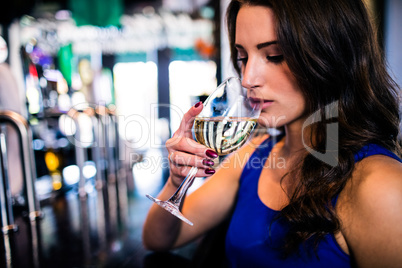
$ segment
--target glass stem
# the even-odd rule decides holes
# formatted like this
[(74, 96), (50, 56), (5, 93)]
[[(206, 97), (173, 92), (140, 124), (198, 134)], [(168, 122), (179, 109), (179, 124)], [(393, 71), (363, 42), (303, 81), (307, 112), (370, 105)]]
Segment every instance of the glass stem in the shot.
[(192, 184), (196, 175), (198, 168), (196, 167), (192, 167), (186, 177), (176, 191), (170, 198), (168, 201), (169, 202), (170, 202), (178, 208), (179, 208), (182, 200), (186, 193), (188, 189)]

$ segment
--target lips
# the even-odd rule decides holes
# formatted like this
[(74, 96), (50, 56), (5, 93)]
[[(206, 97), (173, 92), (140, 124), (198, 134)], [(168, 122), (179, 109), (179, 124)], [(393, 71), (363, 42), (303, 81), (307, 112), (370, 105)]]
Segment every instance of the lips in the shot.
[(261, 110), (262, 109), (269, 107), (273, 102), (272, 100), (262, 100), (264, 99), (250, 97), (249, 99), (250, 101), (251, 106), (256, 107), (257, 107), (261, 106)]

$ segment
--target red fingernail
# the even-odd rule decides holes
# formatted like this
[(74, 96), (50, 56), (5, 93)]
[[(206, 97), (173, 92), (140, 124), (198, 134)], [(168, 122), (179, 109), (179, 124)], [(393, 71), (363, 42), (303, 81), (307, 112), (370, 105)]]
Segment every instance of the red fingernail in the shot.
[(205, 174), (206, 174), (210, 175), (215, 173), (215, 171), (216, 170), (212, 169), (209, 168), (205, 170)]
[(203, 159), (202, 163), (207, 166), (213, 166), (214, 164), (214, 162), (208, 159)]
[(207, 156), (211, 158), (217, 158), (218, 156), (218, 154), (212, 150), (207, 150), (206, 153)]
[(196, 103), (194, 107), (197, 108), (200, 106), (202, 102), (201, 101), (197, 103)]

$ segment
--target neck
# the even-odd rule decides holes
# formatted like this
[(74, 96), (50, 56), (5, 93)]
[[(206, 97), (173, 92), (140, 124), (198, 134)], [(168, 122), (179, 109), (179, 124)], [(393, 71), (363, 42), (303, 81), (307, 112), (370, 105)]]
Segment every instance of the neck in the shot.
[(280, 157), (285, 160), (286, 165), (284, 165), (285, 170), (283, 172), (282, 176), (280, 176), (282, 186), (287, 193), (292, 193), (296, 184), (297, 176), (287, 176), (283, 177), (287, 172), (294, 171), (297, 167), (301, 160), (304, 156), (306, 152), (306, 146), (310, 146), (310, 135), (306, 133), (309, 131), (305, 131), (303, 136), (303, 124), (290, 124), (284, 126), (285, 132), (285, 136), (279, 144), (278, 142), (277, 153), (277, 157)]
[(304, 131), (303, 126), (304, 125), (300, 124), (295, 123), (293, 124), (287, 125), (283, 128), (285, 128), (285, 134), (286, 134), (283, 147), (282, 146), (282, 151), (284, 155), (290, 156), (294, 155), (295, 156), (302, 154), (306, 151), (306, 146), (310, 146), (310, 138), (311, 138), (309, 133), (306, 133), (309, 131)]

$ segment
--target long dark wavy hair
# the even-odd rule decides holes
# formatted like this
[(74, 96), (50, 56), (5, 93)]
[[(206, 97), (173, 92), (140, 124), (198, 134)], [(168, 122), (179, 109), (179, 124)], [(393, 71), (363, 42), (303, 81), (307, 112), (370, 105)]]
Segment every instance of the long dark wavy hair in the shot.
[[(296, 169), (287, 175), (297, 176), (295, 189), (289, 195), (289, 204), (281, 210), (280, 216), (289, 223), (290, 228), (285, 245), (285, 251), (289, 253), (299, 248), (301, 243), (313, 241), (316, 245), (325, 235), (340, 231), (340, 222), (331, 201), (341, 192), (350, 177), (355, 165), (354, 154), (366, 144), (376, 143), (400, 155), (400, 144), (398, 140), (400, 117), (398, 102), (398, 86), (388, 74), (383, 54), (365, 6), (361, 0), (338, 0), (334, 1), (312, 0), (233, 0), (229, 5), (226, 16), (233, 65), (241, 76), (241, 71), (238, 65), (235, 45), (236, 19), (239, 9), (245, 5), (270, 7), (275, 14), (277, 38), (287, 64), (297, 80), (306, 100), (308, 112), (311, 114), (321, 110), (321, 115), (325, 117), (325, 107), (332, 103), (337, 103), (338, 144), (335, 156), (338, 164), (334, 166), (329, 165), (310, 154), (305, 155)], [(323, 120), (310, 127), (312, 147), (316, 152), (326, 152), (327, 122)]]

